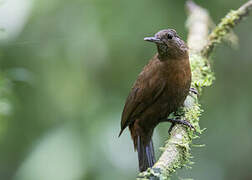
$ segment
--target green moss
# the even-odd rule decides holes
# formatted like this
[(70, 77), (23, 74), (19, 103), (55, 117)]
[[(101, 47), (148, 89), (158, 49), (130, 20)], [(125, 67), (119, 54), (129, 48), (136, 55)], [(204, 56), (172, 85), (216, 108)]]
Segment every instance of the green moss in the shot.
[[(191, 141), (188, 135), (184, 136), (181, 143), (179, 143), (170, 139), (171, 137), (168, 139), (165, 145), (164, 149), (172, 145), (174, 145), (176, 146), (179, 153), (178, 152), (178, 157), (174, 158), (176, 159), (169, 167), (165, 167), (161, 169), (153, 169), (149, 168), (147, 171), (140, 173), (138, 178), (136, 179), (142, 180), (146, 179), (150, 179), (150, 177), (154, 178), (154, 177), (159, 180), (168, 180), (171, 174), (175, 172), (176, 170), (176, 169), (184, 167), (184, 166), (190, 162), (191, 155), (190, 152), (189, 142), (191, 142)], [(181, 126), (180, 128), (185, 128)]]
[(192, 80), (191, 87), (193, 87), (197, 89), (199, 94), (203, 93), (202, 92), (202, 88), (205, 87), (212, 85), (212, 84), (215, 79), (214, 73), (211, 71), (211, 67), (209, 62), (208, 59), (205, 58), (199, 55), (194, 53), (195, 54), (190, 54), (190, 59), (192, 74)]
[(211, 41), (215, 41), (216, 43), (220, 43), (223, 38), (226, 34), (230, 32), (231, 29), (235, 26), (236, 22), (236, 21), (240, 19), (239, 12), (240, 11), (237, 11), (231, 10), (221, 21), (211, 34), (209, 37), (209, 38)]
[(238, 10), (231, 10), (221, 21), (209, 36), (209, 42), (208, 46), (203, 49), (202, 54), (204, 57), (208, 57), (210, 53), (211, 53), (213, 48), (214, 48), (216, 44), (221, 43), (224, 38), (231, 30), (241, 18), (240, 13), (242, 13)]

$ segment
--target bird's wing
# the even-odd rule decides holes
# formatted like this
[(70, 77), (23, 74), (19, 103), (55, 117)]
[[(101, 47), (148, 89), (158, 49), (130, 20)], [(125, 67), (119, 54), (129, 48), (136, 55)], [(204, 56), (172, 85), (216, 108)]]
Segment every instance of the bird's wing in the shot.
[(135, 116), (136, 117), (157, 100), (158, 98), (162, 93), (165, 87), (165, 83), (163, 82), (156, 82), (151, 85), (152, 86), (147, 86), (148, 84), (147, 82), (143, 83), (140, 83), (137, 81), (131, 91), (126, 101), (122, 115), (121, 124), (121, 131), (119, 135), (120, 136), (124, 129), (135, 120)]

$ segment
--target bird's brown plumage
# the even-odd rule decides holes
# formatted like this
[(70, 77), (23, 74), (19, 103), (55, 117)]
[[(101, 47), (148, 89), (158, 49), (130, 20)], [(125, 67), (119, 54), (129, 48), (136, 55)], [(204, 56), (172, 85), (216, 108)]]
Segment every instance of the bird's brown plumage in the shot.
[[(161, 120), (165, 118), (183, 104), (184, 101), (189, 92), (191, 80), (191, 73), (187, 48), (183, 41), (179, 38), (174, 30), (169, 29), (161, 31), (155, 35), (156, 39), (164, 41), (165, 43), (154, 42), (158, 45), (158, 52), (143, 69), (136, 80), (126, 101), (122, 115), (120, 135), (126, 127), (129, 126), (135, 149), (138, 147), (138, 137), (140, 137), (142, 145), (146, 147), (150, 143), (154, 128)], [(168, 34), (172, 35), (173, 39), (169, 39)]]

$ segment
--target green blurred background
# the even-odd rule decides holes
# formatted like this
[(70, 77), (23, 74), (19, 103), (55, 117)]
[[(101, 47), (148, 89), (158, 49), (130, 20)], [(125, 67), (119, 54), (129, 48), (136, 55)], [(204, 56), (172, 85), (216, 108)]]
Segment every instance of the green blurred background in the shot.
[[(175, 28), (184, 40), (187, 36), (187, 31), (185, 27), (186, 15), (183, 0), (133, 0), (73, 0), (69, 1), (57, 0), (0, 0), (0, 150), (0, 180), (104, 180), (108, 179), (123, 180), (135, 179), (138, 170), (137, 165), (137, 155), (134, 151), (129, 132), (125, 131), (121, 138), (117, 138), (120, 128), (120, 118), (125, 100), (137, 75), (156, 51), (155, 46), (143, 41), (144, 37), (152, 35), (162, 28)], [(219, 46), (213, 55), (214, 63), (213, 68), (216, 74), (217, 79), (212, 87), (205, 89), (201, 102), (205, 111), (201, 118), (201, 128), (208, 128), (195, 144), (206, 144), (206, 147), (192, 149), (195, 164), (191, 165), (192, 169), (185, 169), (179, 170), (172, 179), (192, 178), (199, 180), (252, 180), (252, 174), (252, 84), (251, 80), (252, 56), (252, 16), (234, 29), (240, 40), (239, 48), (235, 50), (226, 44)], [(197, 3), (208, 9), (216, 24), (229, 10), (239, 7), (245, 0), (234, 1), (226, 0), (196, 0)], [(154, 136), (156, 151), (160, 155), (158, 147), (164, 144), (170, 124), (161, 124), (156, 130)]]

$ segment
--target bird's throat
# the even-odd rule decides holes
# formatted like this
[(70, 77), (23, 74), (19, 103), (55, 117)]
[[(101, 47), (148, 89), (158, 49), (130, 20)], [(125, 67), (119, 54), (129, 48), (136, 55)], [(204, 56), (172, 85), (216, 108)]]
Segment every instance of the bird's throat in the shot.
[(163, 61), (167, 60), (168, 55), (169, 57), (169, 53), (168, 46), (166, 45), (160, 44), (162, 45), (157, 45), (158, 55), (159, 60)]
[(186, 57), (188, 57), (188, 52), (186, 48), (182, 49), (182, 48), (173, 47), (169, 47), (166, 45), (158, 45), (157, 47), (158, 53), (158, 57), (160, 61), (165, 61), (171, 59), (182, 59)]

